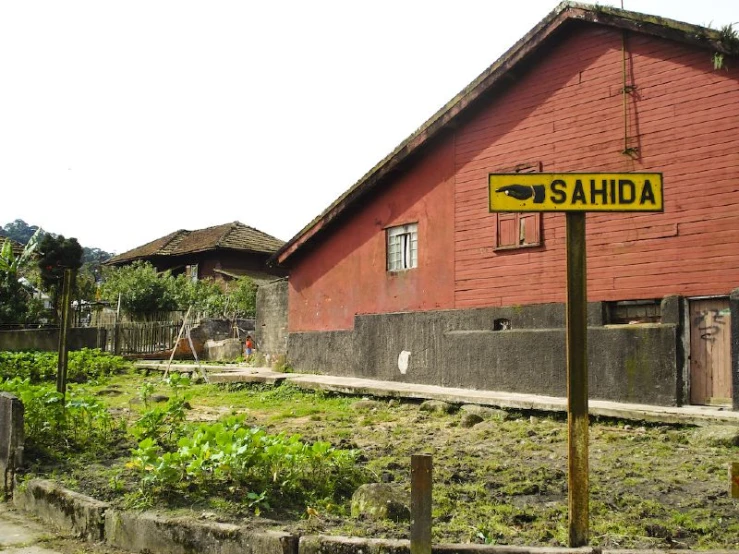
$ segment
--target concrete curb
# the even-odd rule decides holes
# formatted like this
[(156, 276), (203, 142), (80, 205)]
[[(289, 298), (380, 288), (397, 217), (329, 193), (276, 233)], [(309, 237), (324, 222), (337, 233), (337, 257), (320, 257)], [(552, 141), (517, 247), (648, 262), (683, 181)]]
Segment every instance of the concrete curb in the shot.
[[(440, 400), (457, 404), (475, 404), (506, 409), (563, 413), (567, 411), (567, 398), (497, 391), (456, 388), (396, 381), (385, 381), (354, 377), (344, 377), (320, 374), (274, 372), (269, 368), (230, 366), (218, 366), (217, 373), (208, 373), (212, 383), (236, 383), (241, 382), (277, 384), (286, 380), (301, 388), (321, 390), (352, 395), (365, 395), (381, 398), (403, 398), (419, 400)], [(629, 420), (694, 425), (717, 424), (739, 425), (739, 411), (706, 406), (658, 406), (589, 399), (589, 415)], [(195, 371), (198, 366), (180, 364), (180, 370)], [(149, 367), (137, 363), (136, 368)]]
[[(111, 508), (109, 504), (66, 489), (51, 481), (36, 479), (16, 484), (12, 500), (17, 509), (33, 513), (45, 522), (73, 535), (97, 542), (103, 541), (114, 547), (135, 552), (167, 554), (410, 554), (410, 541), (358, 538), (317, 535), (301, 536), (275, 531), (253, 531), (238, 525), (214, 522), (205, 522), (188, 518), (170, 518), (151, 513), (125, 512)], [(442, 544), (433, 546), (433, 554), (666, 554), (675, 551), (661, 550), (605, 550), (590, 547), (580, 548), (521, 547), (507, 546), (463, 544)], [(700, 551), (700, 554), (739, 554), (739, 550)], [(685, 554), (697, 551), (681, 550)]]
[(18, 509), (31, 512), (38, 516), (41, 520), (78, 537), (97, 542), (104, 540), (104, 519), (108, 504), (72, 491), (63, 488), (51, 481), (36, 479), (23, 483), (16, 483), (13, 495), (13, 504)]
[[(410, 554), (410, 540), (390, 540), (340, 537), (318, 535), (320, 536), (304, 536), (300, 538), (299, 554)], [(474, 554), (478, 553), (495, 554), (600, 554), (600, 550), (588, 547), (584, 548), (519, 547), (509, 546), (467, 544), (440, 544), (432, 546), (432, 552), (438, 554)]]
[(279, 532), (263, 532), (253, 533), (237, 525), (214, 522), (201, 522), (186, 518), (167, 518), (151, 513), (133, 513), (114, 510), (107, 510), (105, 517), (105, 539), (108, 544), (118, 548), (140, 552), (155, 552), (159, 554), (186, 554), (195, 552), (213, 554), (296, 554), (298, 550), (298, 538), (292, 535)]

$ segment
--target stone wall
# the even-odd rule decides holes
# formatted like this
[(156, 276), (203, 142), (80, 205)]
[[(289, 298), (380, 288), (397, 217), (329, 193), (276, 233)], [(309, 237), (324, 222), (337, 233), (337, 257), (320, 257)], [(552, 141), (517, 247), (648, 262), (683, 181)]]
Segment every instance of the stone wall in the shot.
[(256, 346), (258, 350), (273, 357), (286, 354), (288, 347), (287, 340), (288, 310), (288, 279), (281, 279), (269, 283), (260, 285), (257, 292), (256, 305), (256, 315), (255, 334)]
[[(59, 344), (59, 329), (24, 329), (17, 330), (0, 331), (0, 350), (7, 351), (58, 351)], [(104, 348), (106, 333), (104, 329), (93, 327), (71, 328), (69, 334), (69, 350), (80, 350), (84, 348)]]
[[(289, 358), (295, 370), (394, 381), (400, 381), (456, 387), (559, 396), (566, 396), (566, 353), (564, 307), (561, 303), (534, 306), (417, 312), (356, 316), (354, 331), (291, 333), (289, 337)], [(660, 405), (676, 405), (682, 402), (682, 367), (678, 324), (673, 323), (605, 326), (603, 303), (591, 303), (588, 308), (588, 349), (590, 398)]]

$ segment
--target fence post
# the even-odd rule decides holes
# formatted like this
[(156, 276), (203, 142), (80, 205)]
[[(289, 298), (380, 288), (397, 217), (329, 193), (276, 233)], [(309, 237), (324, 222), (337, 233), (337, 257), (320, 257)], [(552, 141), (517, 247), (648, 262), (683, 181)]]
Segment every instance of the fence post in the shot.
[(66, 386), (68, 358), (68, 342), (70, 323), (71, 287), (74, 276), (74, 270), (65, 268), (62, 292), (62, 316), (59, 334), (58, 360), (57, 377), (57, 392), (61, 393), (64, 397), (66, 394)]
[(431, 534), (432, 520), (432, 455), (411, 455), (411, 527), (410, 548), (411, 554), (431, 554), (432, 550)]

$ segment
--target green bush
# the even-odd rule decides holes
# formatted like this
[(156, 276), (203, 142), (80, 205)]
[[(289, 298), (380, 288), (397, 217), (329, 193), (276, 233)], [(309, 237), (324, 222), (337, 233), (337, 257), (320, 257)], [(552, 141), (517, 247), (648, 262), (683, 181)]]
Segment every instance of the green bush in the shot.
[[(0, 352), (0, 380), (6, 380), (16, 378), (27, 379), (32, 383), (38, 383), (55, 379), (57, 374), (58, 354), (54, 352)], [(85, 382), (126, 370), (131, 367), (131, 363), (120, 357), (95, 349), (83, 349), (78, 351), (71, 351), (68, 355), (68, 380), (77, 383)]]
[(116, 426), (106, 407), (98, 399), (83, 392), (70, 389), (68, 393), (68, 400), (65, 405), (62, 395), (55, 390), (55, 386), (48, 384), (35, 385), (30, 383), (29, 379), (22, 379), (16, 378), (0, 382), (0, 390), (8, 392), (19, 398), (24, 406), (24, 428), (27, 441), (44, 450), (69, 451), (91, 450), (95, 452), (104, 451), (114, 439), (116, 429), (121, 429), (120, 425)]
[(242, 417), (234, 416), (222, 422), (197, 425), (179, 439), (176, 450), (165, 453), (153, 436), (143, 440), (133, 452), (128, 467), (139, 472), (142, 494), (169, 494), (199, 489), (209, 494), (217, 494), (237, 498), (256, 511), (276, 505), (294, 507), (331, 503), (347, 497), (363, 479), (363, 474), (356, 465), (356, 451), (336, 449), (328, 442), (305, 443), (299, 435), (269, 434), (261, 428), (247, 426)]

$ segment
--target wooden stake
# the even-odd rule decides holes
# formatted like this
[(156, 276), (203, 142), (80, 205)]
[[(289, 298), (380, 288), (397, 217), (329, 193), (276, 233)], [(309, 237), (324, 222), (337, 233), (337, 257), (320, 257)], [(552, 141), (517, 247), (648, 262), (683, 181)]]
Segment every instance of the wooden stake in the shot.
[(163, 379), (167, 378), (171, 365), (173, 359), (178, 345), (181, 338), (185, 330), (190, 313), (191, 309), (191, 305), (187, 311), (184, 318), (178, 334), (177, 338), (175, 342), (164, 374)]
[(68, 342), (70, 322), (71, 286), (74, 276), (74, 270), (65, 268), (62, 289), (62, 314), (59, 334), (57, 379), (56, 383), (57, 391), (62, 394), (64, 399), (66, 393), (66, 389), (68, 362)]
[(568, 413), (568, 487), (569, 547), (580, 547), (588, 544), (589, 514), (588, 424), (587, 315), (586, 260), (585, 212), (568, 212), (566, 216), (567, 284), (566, 328), (567, 342)]
[(432, 550), (431, 536), (432, 518), (432, 457), (428, 455), (412, 455), (411, 460), (411, 524), (410, 547), (411, 554), (431, 554)]

